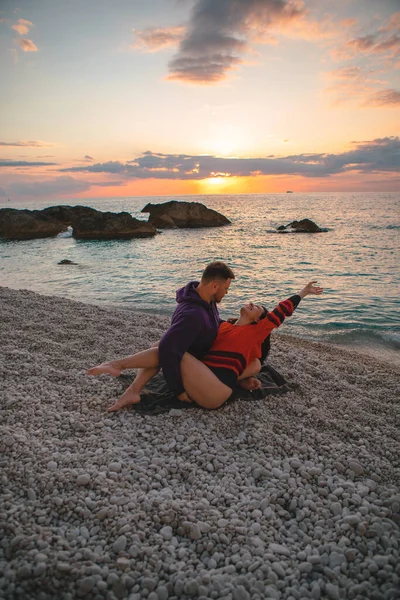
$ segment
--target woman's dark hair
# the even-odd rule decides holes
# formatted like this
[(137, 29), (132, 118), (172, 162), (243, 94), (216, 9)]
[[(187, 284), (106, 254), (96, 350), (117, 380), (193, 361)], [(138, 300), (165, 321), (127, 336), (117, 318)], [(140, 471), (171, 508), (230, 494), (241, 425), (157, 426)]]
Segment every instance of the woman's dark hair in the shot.
[(216, 280), (225, 281), (229, 279), (235, 279), (235, 276), (232, 270), (223, 262), (216, 261), (211, 263), (207, 266), (203, 272), (201, 279), (202, 283), (208, 283)]

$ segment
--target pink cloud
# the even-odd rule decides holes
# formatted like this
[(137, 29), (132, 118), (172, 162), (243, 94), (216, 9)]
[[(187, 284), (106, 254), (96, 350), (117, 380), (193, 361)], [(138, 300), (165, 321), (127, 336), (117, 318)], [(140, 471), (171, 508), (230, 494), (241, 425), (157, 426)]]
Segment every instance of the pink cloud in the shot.
[(398, 12), (393, 14), (387, 22), (379, 28), (379, 31), (388, 32), (395, 31), (399, 31), (400, 29), (400, 12)]
[(16, 31), (21, 35), (26, 35), (29, 31), (30, 27), (32, 27), (33, 23), (24, 19), (19, 19), (16, 24), (12, 25), (11, 28)]
[(0, 141), (0, 146), (19, 147), (52, 147), (56, 145), (54, 144), (37, 140), (33, 141), (22, 141), (10, 142)]
[(366, 102), (366, 106), (376, 106), (380, 107), (385, 106), (400, 106), (400, 90), (390, 89), (382, 90), (370, 96)]
[(38, 50), (37, 46), (34, 44), (32, 40), (26, 39), (18, 39), (17, 42), (24, 52), (37, 52)]
[(330, 79), (335, 79), (345, 80), (349, 79), (352, 80), (356, 78), (360, 78), (362, 71), (360, 67), (356, 66), (349, 66), (347, 67), (343, 67), (330, 71), (326, 73), (326, 77)]
[(131, 45), (132, 48), (150, 52), (155, 52), (177, 46), (184, 36), (185, 30), (184, 26), (175, 26), (177, 27), (163, 28), (148, 28), (140, 31), (134, 30), (136, 38), (135, 43)]

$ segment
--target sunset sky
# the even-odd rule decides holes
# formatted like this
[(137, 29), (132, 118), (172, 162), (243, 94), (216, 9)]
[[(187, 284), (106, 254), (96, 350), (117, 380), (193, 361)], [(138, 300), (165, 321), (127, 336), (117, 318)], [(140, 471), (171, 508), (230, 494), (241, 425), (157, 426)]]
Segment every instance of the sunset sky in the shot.
[(299, 191), (400, 191), (400, 0), (137, 0), (2, 0), (0, 7), (0, 52), (1, 56), (0, 199), (22, 199), (149, 195), (283, 192), (289, 189)]

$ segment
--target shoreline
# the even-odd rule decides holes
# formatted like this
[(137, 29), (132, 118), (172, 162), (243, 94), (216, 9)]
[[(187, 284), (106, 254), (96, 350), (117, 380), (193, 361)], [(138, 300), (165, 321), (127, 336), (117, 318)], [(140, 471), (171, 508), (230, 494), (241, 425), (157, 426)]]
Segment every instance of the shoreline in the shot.
[[(400, 350), (394, 348), (392, 344), (388, 343), (384, 345), (380, 343), (369, 344), (356, 341), (351, 343), (346, 343), (334, 342), (322, 339), (318, 339), (318, 336), (311, 335), (308, 337), (300, 333), (298, 334), (286, 333), (285, 325), (273, 334), (277, 337), (285, 337), (302, 340), (306, 342), (325, 345), (328, 348), (339, 348), (350, 353), (354, 353), (361, 358), (369, 357), (383, 363), (396, 370), (400, 370)], [(163, 332), (168, 328), (173, 311), (172, 307), (163, 314), (151, 309), (136, 309), (132, 303), (125, 303), (111, 302), (107, 300), (90, 300), (86, 301), (70, 297), (59, 295), (54, 296), (48, 293), (37, 292), (27, 288), (14, 288), (10, 287), (6, 289), (11, 289), (22, 292), (27, 291), (50, 298), (54, 297), (101, 308), (108, 310), (124, 311), (130, 314), (150, 316), (161, 320), (165, 325), (165, 329)]]
[(273, 337), (270, 363), (296, 388), (288, 394), (259, 401), (237, 401), (214, 412), (196, 408), (154, 416), (141, 416), (129, 409), (108, 416), (105, 410), (121, 391), (121, 382), (105, 375), (97, 378), (84, 377), (85, 369), (106, 359), (141, 350), (156, 342), (169, 323), (169, 318), (100, 306), (28, 291), (0, 287), (2, 318), (0, 324), (1, 372), (0, 459), (2, 490), (0, 494), (0, 565), (5, 567), (0, 592), (6, 600), (37, 597), (94, 598), (177, 598), (290, 599), (299, 588), (305, 597), (372, 599), (379, 593), (395, 599), (400, 579), (400, 433), (399, 374), (397, 368), (341, 348), (282, 334)]

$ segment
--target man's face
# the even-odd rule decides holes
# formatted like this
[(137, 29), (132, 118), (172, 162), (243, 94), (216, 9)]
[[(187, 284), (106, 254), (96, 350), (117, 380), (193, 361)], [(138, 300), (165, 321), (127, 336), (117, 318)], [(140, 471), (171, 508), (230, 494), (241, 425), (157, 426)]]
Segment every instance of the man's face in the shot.
[(224, 281), (215, 282), (217, 283), (217, 285), (214, 296), (215, 300), (216, 303), (220, 303), (221, 301), (228, 292), (230, 286), (231, 280), (232, 279), (228, 279)]

